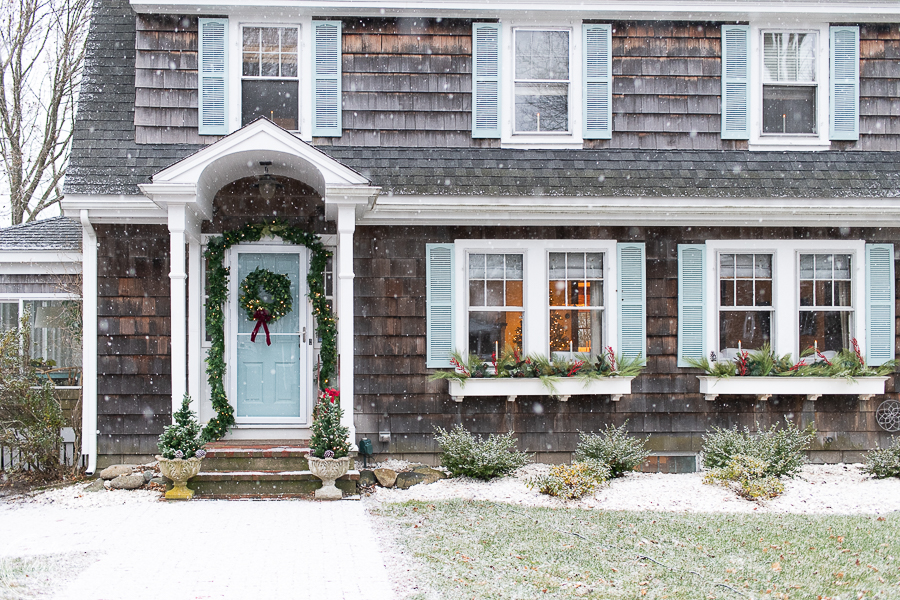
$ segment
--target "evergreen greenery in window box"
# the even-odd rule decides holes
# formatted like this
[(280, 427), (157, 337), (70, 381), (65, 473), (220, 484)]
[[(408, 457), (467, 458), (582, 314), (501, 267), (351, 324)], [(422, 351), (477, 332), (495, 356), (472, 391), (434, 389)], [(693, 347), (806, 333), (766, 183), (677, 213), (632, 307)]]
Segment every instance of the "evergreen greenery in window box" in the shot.
[(201, 427), (190, 408), (190, 397), (185, 393), (181, 407), (173, 416), (176, 423), (165, 427), (163, 432), (159, 437), (158, 448), (161, 454), (157, 456), (162, 474), (173, 482), (174, 487), (165, 494), (166, 500), (190, 500), (195, 493), (186, 486), (187, 481), (199, 473), (202, 459), (206, 454), (201, 437)]
[(313, 412), (314, 418), (308, 460), (310, 472), (323, 481), (323, 486), (314, 493), (317, 500), (336, 500), (342, 497), (341, 492), (335, 485), (335, 480), (347, 473), (350, 463), (349, 428), (340, 424), (343, 414), (339, 402), (339, 391), (330, 388), (322, 391)]

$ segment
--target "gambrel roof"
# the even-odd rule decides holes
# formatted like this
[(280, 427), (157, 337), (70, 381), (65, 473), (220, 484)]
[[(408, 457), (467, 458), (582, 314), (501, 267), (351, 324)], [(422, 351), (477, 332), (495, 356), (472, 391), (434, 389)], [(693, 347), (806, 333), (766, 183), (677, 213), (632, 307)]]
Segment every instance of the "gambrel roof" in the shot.
[[(386, 194), (438, 195), (656, 197), (715, 198), (887, 198), (900, 196), (900, 152), (704, 151), (580, 150), (531, 150), (488, 148), (407, 148), (322, 146), (323, 152), (366, 176)], [(135, 14), (126, 0), (96, 0), (72, 152), (64, 189), (67, 194), (141, 194), (138, 185), (149, 182), (151, 176), (205, 147), (193, 145), (135, 143), (134, 109), (135, 99)]]

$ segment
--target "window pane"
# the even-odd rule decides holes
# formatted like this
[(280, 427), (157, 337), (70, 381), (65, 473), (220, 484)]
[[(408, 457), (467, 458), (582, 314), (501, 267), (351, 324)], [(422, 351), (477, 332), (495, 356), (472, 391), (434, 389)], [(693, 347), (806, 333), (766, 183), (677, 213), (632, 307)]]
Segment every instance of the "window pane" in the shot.
[(485, 273), (485, 254), (469, 254), (469, 279), (484, 279)]
[(847, 254), (815, 254), (815, 255), (800, 255), (800, 306), (852, 306), (851, 255)]
[(755, 257), (755, 276), (758, 278), (772, 278), (772, 256), (767, 254), (756, 254)]
[(515, 126), (517, 132), (568, 132), (568, 84), (530, 84), (516, 83), (515, 88)]
[(505, 306), (504, 283), (502, 280), (487, 280), (485, 283), (486, 294), (485, 305), (499, 307)]
[(298, 30), (295, 28), (283, 28), (282, 32), (281, 49), (282, 53), (296, 53), (298, 45)]
[(599, 280), (594, 280), (592, 281), (587, 281), (588, 293), (588, 297), (587, 304), (590, 306), (594, 306), (599, 307), (603, 306), (603, 282)]
[(720, 283), (720, 306), (735, 306), (735, 292), (734, 288), (735, 284), (734, 280), (722, 280)]
[(245, 76), (259, 76), (259, 57), (258, 53), (245, 53), (243, 54), (242, 73)]
[(549, 258), (549, 279), (564, 279), (566, 275), (566, 255), (563, 253), (550, 253)]
[(474, 311), (469, 313), (469, 351), (484, 360), (489, 360), (492, 354), (497, 350), (502, 351), (507, 348), (521, 351), (522, 337), (522, 312), (518, 311), (496, 312)]
[(770, 32), (764, 34), (764, 82), (816, 82), (816, 35), (811, 33), (800, 33)]
[(754, 350), (760, 348), (771, 340), (771, 311), (728, 311), (722, 310), (719, 315), (720, 321), (719, 325), (720, 339), (719, 346), (720, 352), (730, 349), (737, 349), (739, 345), (746, 350)]
[(734, 254), (722, 254), (720, 257), (720, 277), (730, 278), (734, 277)]
[(506, 306), (521, 307), (524, 305), (523, 300), (523, 280), (508, 280), (506, 283)]
[(4, 332), (17, 327), (19, 323), (18, 306), (18, 302), (13, 302), (11, 303), (0, 303), (0, 326)]
[(754, 273), (754, 255), (750, 254), (739, 254), (735, 256), (735, 276), (738, 278), (752, 278)]
[(484, 280), (474, 280), (469, 282), (469, 306), (485, 306), (485, 297)]
[(757, 280), (755, 283), (755, 306), (772, 306), (772, 280)]
[(817, 345), (820, 352), (829, 351), (838, 352), (844, 348), (850, 347), (850, 323), (851, 313), (847, 311), (804, 311), (799, 313), (800, 352), (808, 348)]
[(549, 280), (549, 306), (565, 306), (566, 302), (566, 284), (565, 280)]
[(817, 88), (813, 86), (778, 86), (764, 85), (763, 90), (763, 132), (775, 134), (817, 134), (816, 111), (816, 100)]
[(551, 310), (550, 315), (550, 352), (564, 352), (583, 353), (597, 355), (602, 348), (602, 315), (601, 311), (585, 310)]
[(753, 306), (754, 296), (754, 283), (752, 279), (748, 280), (737, 280), (735, 283), (735, 306)]
[(280, 33), (279, 28), (266, 27), (261, 29), (261, 51), (267, 53), (278, 53), (280, 49)]
[(516, 79), (541, 80), (556, 80), (567, 81), (569, 77), (569, 43), (567, 31), (539, 31), (517, 30), (516, 35), (516, 68), (515, 75)]
[(813, 269), (814, 261), (814, 255), (800, 255), (800, 279), (809, 279), (813, 278), (814, 273)]
[(281, 77), (297, 77), (298, 73), (297, 64), (297, 56), (295, 52), (288, 54), (281, 54)]
[(261, 116), (268, 118), (287, 130), (298, 130), (298, 81), (243, 80), (242, 85), (242, 123), (245, 125)]
[(523, 279), (523, 257), (519, 254), (510, 254), (505, 256), (506, 262), (506, 279)]
[(260, 75), (266, 77), (275, 77), (279, 76), (279, 54), (263, 53), (260, 59)]
[(585, 254), (583, 253), (567, 253), (567, 276), (571, 279), (583, 279), (585, 272), (584, 268)]
[(836, 281), (834, 284), (834, 306), (851, 306), (851, 282), (847, 281)]
[(32, 327), (31, 338), (31, 354), (32, 360), (41, 362), (40, 368), (50, 370), (80, 366), (80, 346), (75, 339), (81, 323), (76, 323), (78, 312), (72, 310), (72, 303), (68, 301), (30, 301), (25, 303), (25, 310), (29, 313)]
[(494, 254), (486, 255), (486, 279), (504, 279), (505, 271), (505, 266), (504, 255)]
[(246, 52), (258, 52), (259, 50), (260, 28), (252, 27), (245, 27), (242, 36), (243, 50)]
[(814, 281), (800, 281), (800, 306), (814, 306)]

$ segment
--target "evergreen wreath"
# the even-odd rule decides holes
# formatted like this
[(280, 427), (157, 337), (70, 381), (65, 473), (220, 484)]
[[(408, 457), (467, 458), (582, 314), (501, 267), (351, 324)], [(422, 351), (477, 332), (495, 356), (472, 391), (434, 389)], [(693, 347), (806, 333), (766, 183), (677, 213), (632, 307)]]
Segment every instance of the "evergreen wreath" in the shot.
[(332, 253), (326, 249), (316, 234), (288, 224), (283, 219), (273, 219), (258, 223), (250, 223), (210, 239), (204, 256), (208, 262), (207, 275), (206, 330), (211, 339), (211, 346), (208, 353), (206, 370), (211, 391), (212, 404), (217, 413), (203, 429), (202, 437), (205, 442), (220, 439), (235, 421), (233, 407), (229, 404), (224, 385), (226, 366), (224, 355), (225, 346), (224, 325), (224, 308), (227, 297), (229, 270), (224, 264), (225, 252), (235, 244), (258, 241), (265, 237), (279, 237), (286, 242), (304, 246), (312, 252), (307, 278), (308, 296), (312, 303), (316, 324), (316, 333), (321, 338), (320, 365), (317, 382), (320, 389), (328, 388), (336, 370), (336, 322), (328, 306), (325, 295), (325, 265)]
[[(240, 297), (240, 305), (246, 310), (247, 318), (252, 321), (257, 320), (257, 311), (265, 310), (269, 317), (268, 322), (275, 322), (292, 310), (292, 299), (290, 291), (290, 280), (285, 274), (278, 274), (264, 268), (257, 268), (246, 276), (241, 284), (242, 293)], [(272, 297), (272, 302), (264, 302), (260, 296), (260, 288)]]

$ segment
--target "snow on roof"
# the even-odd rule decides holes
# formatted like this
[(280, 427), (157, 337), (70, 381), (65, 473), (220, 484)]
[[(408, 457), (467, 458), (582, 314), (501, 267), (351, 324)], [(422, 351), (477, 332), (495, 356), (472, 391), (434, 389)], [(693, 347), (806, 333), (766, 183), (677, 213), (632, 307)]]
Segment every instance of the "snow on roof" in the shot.
[(0, 229), (0, 250), (47, 250), (80, 251), (82, 239), (82, 228), (77, 222), (69, 218), (61, 216)]

